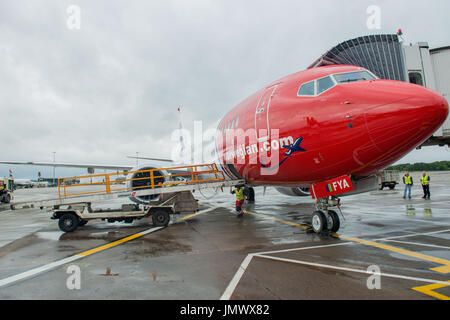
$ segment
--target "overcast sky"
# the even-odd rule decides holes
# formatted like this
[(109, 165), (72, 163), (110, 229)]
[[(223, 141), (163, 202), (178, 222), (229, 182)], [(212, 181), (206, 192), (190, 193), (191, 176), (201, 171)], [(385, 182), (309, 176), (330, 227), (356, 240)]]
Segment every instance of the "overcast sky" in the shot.
[[(1, 0), (0, 5), (0, 115), (1, 119), (0, 160), (39, 161), (53, 161), (53, 151), (57, 162), (116, 164), (133, 164), (136, 160), (126, 159), (127, 155), (170, 157), (172, 147), (171, 132), (178, 127), (177, 107), (182, 106), (185, 128), (192, 129), (194, 120), (201, 120), (212, 125), (237, 103), (267, 84), (281, 77), (304, 69), (330, 48), (345, 40), (368, 34), (393, 33), (402, 27), (407, 42), (427, 41), (431, 48), (450, 45), (450, 1), (396, 0), (383, 1), (355, 0), (288, 1), (234, 0), (132, 1), (70, 0), (39, 1)], [(407, 155), (401, 162), (450, 160), (448, 148), (425, 148)], [(17, 177), (36, 178), (38, 169), (46, 176), (51, 176), (52, 169), (0, 165), (0, 176), (7, 176), (10, 167)], [(381, 30), (370, 30), (367, 26), (367, 7), (377, 4), (381, 10)], [(74, 13), (70, 5), (76, 5), (80, 10), (80, 29), (74, 28)], [(56, 169), (59, 175), (78, 174), (86, 171)]]

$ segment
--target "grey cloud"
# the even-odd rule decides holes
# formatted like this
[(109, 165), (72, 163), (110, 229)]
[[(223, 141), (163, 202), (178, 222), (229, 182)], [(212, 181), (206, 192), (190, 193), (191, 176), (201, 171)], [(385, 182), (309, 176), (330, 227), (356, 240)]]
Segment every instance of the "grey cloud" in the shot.
[[(371, 0), (319, 1), (172, 1), (108, 1), (68, 0), (24, 1), (5, 0), (0, 3), (0, 110), (6, 138), (0, 142), (1, 159), (52, 161), (52, 151), (57, 151), (57, 160), (66, 162), (135, 163), (124, 157), (138, 151), (142, 156), (169, 157), (171, 149), (170, 133), (178, 127), (176, 109), (182, 105), (185, 128), (192, 129), (194, 119), (212, 124), (235, 105), (263, 86), (283, 76), (303, 69), (328, 49), (344, 40), (370, 33), (392, 33), (402, 26), (408, 41), (428, 41), (432, 47), (449, 44), (448, 1), (375, 1)], [(382, 8), (382, 30), (368, 30), (366, 26), (366, 8), (372, 3)], [(81, 30), (70, 30), (65, 26), (68, 16), (66, 9), (71, 3), (81, 7)], [(17, 171), (26, 174), (36, 171), (17, 167)], [(0, 175), (6, 175), (8, 166), (0, 166)], [(418, 158), (426, 160), (426, 153), (419, 153)]]

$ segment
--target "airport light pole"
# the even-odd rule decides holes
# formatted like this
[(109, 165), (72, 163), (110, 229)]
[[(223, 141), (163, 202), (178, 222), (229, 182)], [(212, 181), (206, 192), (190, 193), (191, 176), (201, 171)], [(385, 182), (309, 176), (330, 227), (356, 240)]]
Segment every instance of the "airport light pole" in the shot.
[(55, 187), (55, 158), (56, 152), (53, 152), (53, 164), (54, 162), (53, 171), (53, 184)]
[(139, 160), (138, 156), (139, 152), (136, 152), (136, 166), (138, 166), (138, 160)]

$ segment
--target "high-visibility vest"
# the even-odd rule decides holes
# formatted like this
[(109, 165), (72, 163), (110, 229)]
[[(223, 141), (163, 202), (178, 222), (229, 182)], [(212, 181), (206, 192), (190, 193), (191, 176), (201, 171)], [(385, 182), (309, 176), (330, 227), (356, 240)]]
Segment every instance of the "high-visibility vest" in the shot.
[(424, 185), (428, 185), (429, 183), (429, 176), (427, 175), (423, 176), (422, 174), (421, 179), (421, 184)]
[(236, 200), (239, 201), (244, 200), (244, 197), (243, 188), (239, 189), (237, 189), (235, 190), (236, 196)]
[(408, 185), (411, 184), (412, 184), (412, 179), (411, 175), (406, 176), (405, 174), (404, 179), (404, 183)]

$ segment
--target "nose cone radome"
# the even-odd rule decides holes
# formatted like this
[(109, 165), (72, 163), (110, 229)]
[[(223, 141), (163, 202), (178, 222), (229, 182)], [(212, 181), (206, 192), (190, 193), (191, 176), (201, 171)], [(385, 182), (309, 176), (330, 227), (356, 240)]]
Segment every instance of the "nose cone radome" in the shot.
[(395, 93), (392, 102), (369, 109), (366, 113), (366, 122), (369, 134), (372, 141), (378, 148), (381, 154), (389, 154), (391, 159), (386, 159), (388, 163), (399, 158), (421, 144), (429, 138), (443, 123), (447, 117), (449, 112), (447, 100), (439, 94), (427, 88), (415, 85), (410, 85), (411, 89), (409, 97), (395, 100)]

